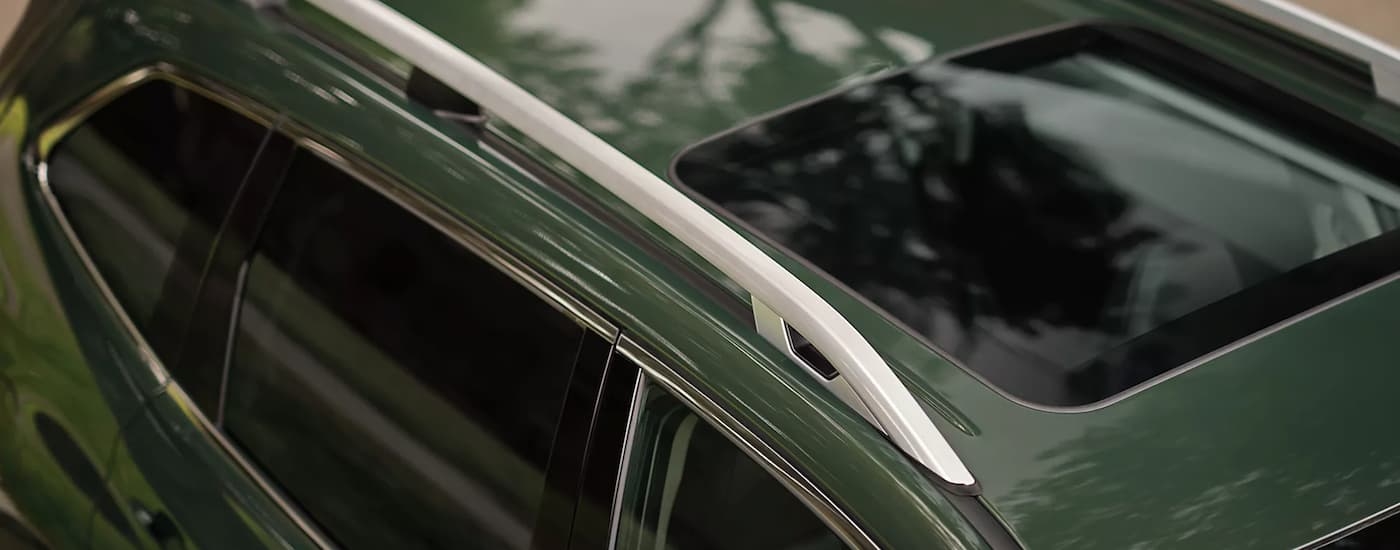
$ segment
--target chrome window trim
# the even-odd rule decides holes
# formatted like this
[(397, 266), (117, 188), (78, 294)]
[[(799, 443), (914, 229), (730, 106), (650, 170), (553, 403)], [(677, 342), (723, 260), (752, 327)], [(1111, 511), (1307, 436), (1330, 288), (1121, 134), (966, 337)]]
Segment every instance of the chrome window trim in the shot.
[[(608, 547), (615, 548), (620, 526), (622, 511), (622, 505), (627, 477), (631, 467), (631, 458), (642, 405), (642, 398), (647, 378), (640, 370), (634, 374), (633, 386), (621, 457), (618, 468), (618, 473), (615, 480), (609, 530)], [(621, 342), (614, 343), (614, 348), (618, 353), (622, 353)]]
[(167, 393), (198, 430), (224, 452), (303, 533), (322, 549), (334, 548), (327, 537), (284, 495), (204, 413), (173, 378), (108, 285), (65, 214), (48, 178), (48, 160), (56, 145), (93, 114), (133, 88), (152, 81), (167, 82), (219, 104), (267, 128), (269, 132), (281, 132), (294, 142), (381, 194), (500, 271), (582, 326), (612, 341), (622, 334), (616, 325), (510, 255), (464, 222), (365, 164), (357, 162), (320, 143), (312, 132), (295, 122), (282, 120), (280, 114), (216, 83), (181, 70), (167, 63), (156, 63), (126, 73), (85, 97), (38, 132), (37, 137), (26, 149), (26, 163), (35, 175), (43, 202), (108, 307), (131, 338), (143, 362), (157, 382), (156, 388), (143, 388), (143, 401)]
[[(68, 238), (79, 247), (81, 259), (95, 279), (101, 280), (95, 266), (73, 231), (47, 181), (47, 160), (54, 147), (75, 128), (98, 110), (128, 91), (153, 80), (165, 81), (200, 95), (291, 139), (296, 146), (306, 149), (395, 203), (526, 288), (578, 323), (598, 333), (606, 339), (615, 340), (620, 331), (614, 323), (520, 261), (465, 222), (369, 165), (326, 145), (307, 127), (218, 84), (180, 70), (167, 63), (156, 63), (125, 74), (87, 97), (66, 114), (40, 131), (36, 148), (30, 152), (48, 205), (58, 219)], [(119, 306), (123, 323), (130, 332), (137, 333), (134, 323)], [(100, 285), (108, 303), (119, 304), (103, 280)], [(162, 381), (169, 381), (168, 373), (163, 369), (153, 369), (153, 374)], [(153, 359), (155, 354), (142, 338), (141, 342)]]
[(132, 71), (116, 79), (87, 96), (54, 122), (45, 126), (27, 152), (27, 161), (36, 177), (43, 201), (86, 270), (96, 285), (101, 295), (135, 343), (141, 357), (158, 383), (157, 387), (143, 390), (149, 392), (158, 391), (170, 382), (170, 377), (146, 339), (140, 332), (96, 267), (95, 263), (77, 235), (52, 190), (48, 174), (48, 159), (53, 149), (59, 142), (93, 114), (121, 95), (141, 85), (154, 80), (162, 80), (210, 99), (269, 129), (276, 125), (276, 114), (250, 102), (240, 103), (227, 99), (236, 96), (223, 90), (216, 85), (197, 82), (180, 74), (171, 65), (159, 63)]
[(317, 141), (305, 127), (289, 119), (277, 129), (294, 141), (295, 145), (305, 149), (396, 204), (507, 276), (580, 325), (595, 332), (610, 342), (620, 335), (620, 329), (606, 317), (592, 309), (485, 237), (465, 222), (424, 197), (401, 185), (368, 164), (343, 155)]
[(159, 62), (138, 68), (120, 76), (86, 96), (53, 122), (49, 123), (39, 132), (36, 144), (37, 161), (46, 161), (55, 146), (74, 129), (103, 107), (132, 89), (151, 81), (165, 81), (200, 95), (221, 105), (268, 128), (276, 127), (279, 118), (277, 113), (230, 90), (223, 86), (178, 69), (169, 63)]
[[(108, 304), (122, 326), (133, 339), (139, 355), (157, 381), (156, 392), (170, 381), (166, 370), (162, 367), (153, 349), (137, 329), (134, 322), (122, 307), (117, 306), (118, 302), (106, 281), (97, 276), (97, 269), (86, 250), (78, 246), (79, 240), (65, 217), (61, 215), (60, 208), (55, 195), (51, 192), (48, 176), (48, 165), (46, 159), (35, 164), (33, 168), (37, 180), (46, 206), (57, 219), (65, 237), (73, 247), (76, 254), (96, 285), (104, 301)], [(152, 388), (144, 388), (143, 391), (150, 392)]]
[(624, 333), (617, 342), (616, 351), (637, 364), (643, 373), (633, 394), (632, 415), (629, 419), (621, 471), (617, 482), (609, 548), (615, 547), (618, 524), (621, 518), (621, 502), (626, 481), (628, 461), (633, 449), (636, 421), (640, 412), (642, 391), (647, 382), (655, 383), (676, 397), (774, 477), (851, 548), (878, 548), (873, 538), (851, 517), (847, 514), (810, 479), (754, 432), (674, 369), (650, 353), (641, 345)]
[(156, 395), (163, 392), (169, 395), (180, 410), (186, 415), (186, 419), (198, 427), (202, 435), (214, 441), (219, 449), (224, 452), (290, 520), (296, 526), (321, 549), (332, 549), (336, 548), (314, 523), (305, 517), (301, 510), (295, 506), (283, 491), (269, 480), (219, 428), (215, 426), (178, 384), (172, 381), (161, 388)]

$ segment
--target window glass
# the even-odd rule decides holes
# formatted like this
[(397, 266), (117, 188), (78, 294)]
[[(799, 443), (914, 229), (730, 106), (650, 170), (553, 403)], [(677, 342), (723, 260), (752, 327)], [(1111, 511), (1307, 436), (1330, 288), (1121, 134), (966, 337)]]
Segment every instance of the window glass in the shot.
[(697, 549), (812, 550), (846, 548), (837, 536), (777, 480), (673, 396), (658, 387), (645, 386), (631, 450), (618, 525), (618, 550), (686, 550)]
[[(201, 269), (220, 224), (268, 129), (200, 95), (163, 81), (152, 81), (133, 89), (104, 106), (69, 134), (50, 156), (48, 166), (49, 184), (72, 228), (126, 313), (164, 361), (173, 361), (174, 346), (183, 335), (183, 319), (194, 300)], [(169, 294), (169, 310), (156, 307), (163, 290)]]
[(259, 240), (247, 277), (227, 389), (223, 429), (332, 537), (347, 548), (519, 548), (527, 546), (544, 489), (544, 474), (573, 366), (586, 330), (471, 252), (383, 196), (310, 153), (300, 152), (291, 167)]
[(1322, 546), (1322, 550), (1378, 550), (1400, 548), (1400, 517), (1393, 515), (1327, 544)]
[[(1390, 254), (1358, 245), (1400, 227), (1400, 191), (1394, 186), (1396, 171), (1372, 140), (1339, 126), (1334, 136), (1304, 125), (1327, 115), (1299, 109), (1287, 120), (1257, 109), (1213, 84), (1160, 63), (1122, 41), (1080, 30), (1073, 44), (1100, 44), (1057, 57), (1053, 51), (994, 51), (983, 58), (1029, 57), (1024, 66), (991, 69), (934, 63), (783, 113), (702, 144), (680, 157), (676, 177), (761, 234), (812, 263), (993, 383), (1022, 399), (1047, 405), (1076, 406), (1099, 401), (1400, 267)], [(1263, 104), (1266, 90), (1258, 88), (1253, 102)]]

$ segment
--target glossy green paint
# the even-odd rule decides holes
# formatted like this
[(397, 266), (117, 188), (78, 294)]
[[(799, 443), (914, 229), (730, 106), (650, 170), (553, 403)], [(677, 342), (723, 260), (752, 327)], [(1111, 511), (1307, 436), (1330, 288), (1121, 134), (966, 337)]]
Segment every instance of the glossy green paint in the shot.
[(983, 544), (923, 472), (749, 328), (625, 238), (595, 220), (559, 192), (523, 174), (460, 127), (442, 122), (358, 69), (310, 45), (276, 21), (256, 14), (237, 1), (110, 0), (44, 5), (74, 7), (48, 30), (65, 34), (42, 54), (55, 61), (24, 72), (21, 86), (4, 99), (27, 107), (4, 154), (9, 163), (0, 185), (9, 195), (3, 205), (20, 211), (5, 217), (3, 256), (23, 307), (3, 320), (16, 328), (0, 335), (0, 351), (18, 360), (0, 366), (0, 378), (19, 394), (52, 400), (54, 415), (98, 461), (118, 508), (101, 513), (69, 487), (51, 458), (19, 456), (39, 448), (22, 427), (33, 407), (0, 407), (6, 432), (0, 464), (4, 484), (21, 510), (57, 547), (82, 546), (83, 534), (73, 531), (73, 515), (92, 518), (94, 543), (101, 547), (156, 547), (136, 521), (136, 508), (172, 518), (188, 548), (305, 547), (312, 544), (191, 418), (175, 387), (162, 387), (103, 301), (39, 196), (33, 170), (17, 163), (24, 148), (79, 100), (129, 70), (155, 62), (169, 63), (199, 80), (209, 80), (263, 106), (284, 112), (341, 155), (368, 162), (412, 192), (428, 198), (612, 319), (757, 433), (825, 491), (882, 546), (976, 548)]
[[(1395, 284), (1379, 287), (1300, 322), (1285, 326), (1113, 405), (1078, 412), (1035, 409), (1007, 399), (842, 291), (795, 262), (786, 262), (845, 313), (890, 359), (942, 421), (984, 488), (986, 497), (1029, 547), (1084, 548), (1167, 547), (1296, 547), (1400, 501), (1400, 445), (1382, 436), (1399, 406), (1387, 390), (1398, 383), (1388, 329), (1398, 320)], [(1400, 109), (1377, 100), (1364, 84), (1300, 57), (1292, 44), (1262, 40), (1212, 22), (1203, 3), (1072, 0), (1010, 0), (925, 3), (735, 0), (573, 2), (568, 0), (503, 0), (447, 5), (426, 0), (389, 0), (392, 5), (550, 102), (660, 175), (679, 148), (752, 117), (877, 71), (1052, 24), (1097, 19), (1140, 25), (1174, 36), (1394, 140), (1400, 140)]]
[[(0, 199), (4, 214), (0, 227), (0, 389), (0, 473), (6, 495), (20, 506), (21, 521), (32, 527), (46, 543), (60, 547), (83, 543), (95, 500), (110, 507), (114, 502), (102, 483), (101, 467), (117, 437), (120, 419), (140, 408), (140, 400), (118, 368), (98, 372), (86, 368), (87, 354), (98, 353), (114, 366), (130, 366), (139, 360), (131, 348), (119, 346), (101, 336), (118, 323), (108, 310), (70, 309), (71, 298), (83, 293), (92, 298), (92, 288), (76, 286), (68, 268), (78, 265), (76, 256), (48, 245), (62, 238), (54, 224), (33, 214), (40, 203), (22, 160), (34, 114), (34, 101), (8, 92), (0, 103), (4, 112), (0, 127)], [(26, 14), (0, 69), (0, 89), (11, 91), (18, 85), (17, 70), (37, 65), (32, 57), (20, 57), (45, 46), (60, 16), (72, 12), (72, 3), (55, 2)], [(97, 331), (90, 337), (79, 337), (85, 330)]]
[[(189, 548), (317, 548), (299, 527), (259, 489), (250, 483), (240, 466), (230, 461), (223, 450), (189, 420), (183, 402), (168, 393), (148, 397), (146, 409), (126, 423), (119, 445), (108, 468), (108, 482), (133, 511), (142, 510), (149, 514), (163, 514), (178, 525), (178, 538)], [(128, 533), (118, 521), (103, 521), (99, 515), (94, 522), (93, 548), (166, 548), (171, 538), (157, 538), (138, 525)]]

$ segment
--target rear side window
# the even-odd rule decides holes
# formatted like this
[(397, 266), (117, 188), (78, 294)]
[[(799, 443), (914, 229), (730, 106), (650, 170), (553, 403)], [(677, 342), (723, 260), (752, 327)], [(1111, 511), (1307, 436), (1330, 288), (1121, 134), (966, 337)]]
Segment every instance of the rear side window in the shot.
[(777, 480), (671, 394), (653, 385), (644, 386), (641, 407), (636, 423), (617, 524), (617, 550), (780, 549), (826, 550), (846, 547), (833, 532)]
[[(257, 123), (201, 95), (164, 81), (151, 81), (124, 94), (96, 112), (62, 140), (48, 159), (48, 183), (69, 225), (122, 308), (161, 358), (172, 363), (176, 344), (183, 335), (183, 321), (194, 301), (202, 267), (221, 223), (268, 130)], [(169, 298), (160, 306), (162, 294)]]
[(1395, 146), (1167, 39), (1147, 32), (1110, 26), (1067, 29), (926, 65), (795, 108), (699, 145), (678, 158), (674, 177), (775, 243), (815, 265), (993, 384), (1024, 401), (1051, 406), (1083, 406), (1114, 396), (1190, 361), (1400, 269), (1400, 195)]
[(573, 367), (588, 330), (441, 232), (346, 173), (303, 150), (292, 163), (260, 237), (246, 277), (226, 390), (222, 427), (317, 524), (346, 548), (521, 548), (527, 546), (545, 488), (544, 475)]

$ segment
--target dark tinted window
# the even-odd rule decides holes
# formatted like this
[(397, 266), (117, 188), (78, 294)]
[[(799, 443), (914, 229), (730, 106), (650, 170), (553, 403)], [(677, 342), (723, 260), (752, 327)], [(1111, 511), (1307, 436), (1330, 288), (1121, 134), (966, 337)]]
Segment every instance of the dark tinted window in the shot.
[(1179, 63), (1224, 71), (1157, 38), (1130, 31), (1080, 31), (1000, 48), (951, 64), (932, 64), (790, 111), (703, 144), (679, 158), (678, 179), (795, 255), (805, 258), (977, 372), (1018, 397), (1049, 405), (1082, 405), (1103, 399), (1399, 268), (1395, 238), (1373, 239), (1400, 226), (1400, 202), (1392, 147), (1303, 105), (1283, 113), (1256, 109), (1256, 105), (1288, 105), (1260, 85), (1245, 95), (1213, 79), (1221, 75), (1184, 72)]
[(527, 545), (544, 487), (544, 474), (570, 375), (586, 330), (511, 279), (379, 193), (304, 151), (294, 160), (261, 236), (247, 277), (227, 391), (224, 428), (318, 524), (348, 548), (517, 548)]
[[(164, 360), (173, 361), (173, 347), (183, 334), (184, 318), (193, 302), (201, 270), (219, 226), (267, 131), (264, 127), (198, 94), (162, 81), (154, 81), (133, 89), (99, 110), (65, 138), (50, 157), (48, 176), (52, 190), (79, 240), (132, 321)], [(163, 291), (168, 294), (167, 307), (157, 307)]]
[(1327, 544), (1321, 548), (1327, 550), (1388, 550), (1400, 548), (1400, 519), (1394, 515), (1344, 537)]
[(846, 548), (836, 535), (781, 484), (710, 425), (668, 393), (655, 386), (648, 386), (644, 392), (625, 483), (616, 548), (622, 550), (663, 549), (682, 550), (709, 549), (743, 550), (818, 550)]

